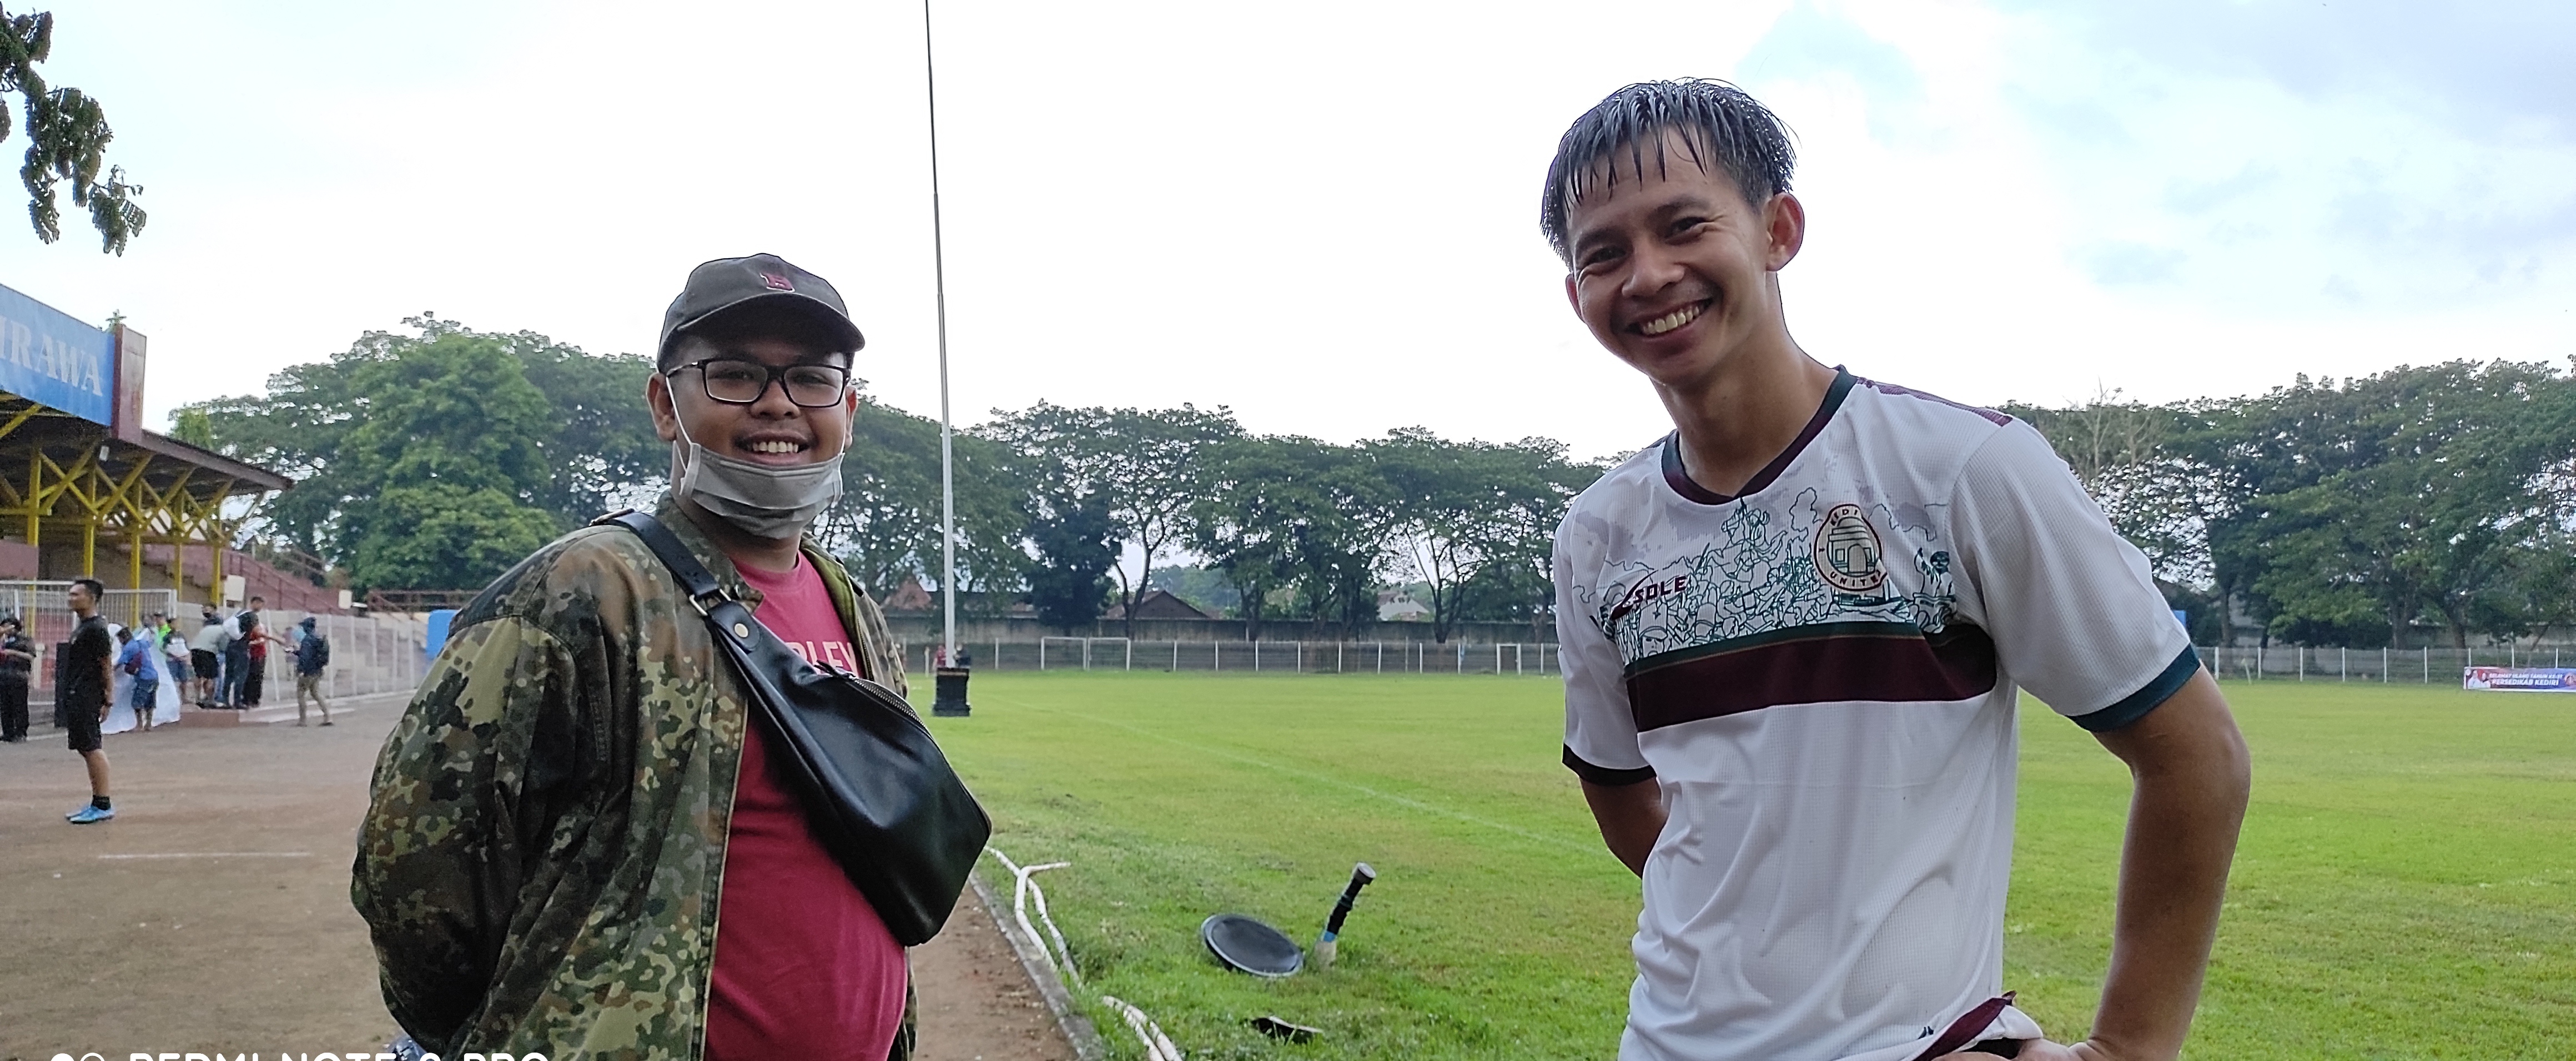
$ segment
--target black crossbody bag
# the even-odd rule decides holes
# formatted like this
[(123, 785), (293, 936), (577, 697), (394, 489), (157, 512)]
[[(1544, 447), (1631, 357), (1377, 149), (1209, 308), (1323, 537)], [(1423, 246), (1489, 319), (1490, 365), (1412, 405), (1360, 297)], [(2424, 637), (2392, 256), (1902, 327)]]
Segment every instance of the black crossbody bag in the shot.
[(950, 766), (926, 727), (903, 698), (879, 683), (804, 661), (758, 621), (661, 523), (648, 514), (629, 511), (602, 520), (632, 529), (674, 575), (751, 691), (751, 698), (779, 736), (817, 835), (900, 943), (911, 948), (934, 938), (944, 924), (991, 833), (990, 819)]

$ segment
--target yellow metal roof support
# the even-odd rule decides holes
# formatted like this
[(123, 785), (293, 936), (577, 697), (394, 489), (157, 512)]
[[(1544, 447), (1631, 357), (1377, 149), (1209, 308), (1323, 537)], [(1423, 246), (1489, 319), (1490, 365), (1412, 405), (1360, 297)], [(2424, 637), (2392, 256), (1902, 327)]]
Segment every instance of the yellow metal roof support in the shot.
[[(82, 535), (82, 576), (97, 578), (96, 555), (99, 531), (109, 511), (122, 505), (130, 506), (130, 494), (150, 465), (150, 455), (142, 456), (121, 480), (111, 480), (98, 461), (97, 452), (86, 449), (60, 482), (58, 493), (70, 495), (82, 508), (79, 516)], [(139, 587), (139, 556), (134, 566), (136, 579), (128, 585)]]
[(0, 438), (6, 437), (44, 410), (44, 406), (32, 403), (18, 411), (4, 424), (0, 424)]
[(84, 492), (85, 482), (96, 461), (95, 451), (86, 450), (66, 469), (49, 455), (38, 451), (35, 459), (40, 467), (52, 469), (55, 479), (53, 483), (36, 491), (31, 499), (39, 511), (45, 515), (51, 516), (57, 500), (65, 494), (71, 494), (87, 508), (90, 503)]
[(43, 509), (41, 505), (42, 469), (51, 462), (39, 451), (32, 451), (29, 462), (28, 489), (24, 502), (26, 525), (26, 540), (31, 547), (41, 549), (41, 517)]
[(229, 480), (217, 486), (200, 511), (199, 535), (209, 544), (211, 563), (209, 596), (218, 607), (224, 602), (225, 575), (224, 570), (224, 554), (229, 542), (229, 530), (224, 526), (220, 513), (222, 505), (227, 501), (235, 484)]
[[(270, 471), (161, 435), (60, 412), (14, 394), (0, 393), (0, 529), (25, 532), (25, 542), (35, 548), (37, 569), (52, 578), (100, 575), (100, 548), (127, 548), (130, 554), (121, 568), (129, 583), (141, 589), (149, 548), (166, 542), (170, 547), (169, 584), (184, 591), (193, 581), (185, 551), (191, 545), (206, 545), (212, 554), (210, 583), (220, 594), (231, 527), (223, 507), (233, 495), (285, 490), (293, 481)], [(66, 521), (78, 521), (79, 544), (66, 539), (45, 550), (47, 523), (57, 537), (75, 529)]]

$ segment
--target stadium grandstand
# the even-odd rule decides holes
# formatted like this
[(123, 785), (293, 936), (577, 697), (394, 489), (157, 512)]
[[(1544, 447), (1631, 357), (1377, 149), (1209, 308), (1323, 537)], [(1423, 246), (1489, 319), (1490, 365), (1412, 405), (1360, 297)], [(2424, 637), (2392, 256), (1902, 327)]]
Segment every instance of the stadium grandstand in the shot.
[(0, 287), (0, 580), (46, 583), (90, 576), (118, 591), (168, 590), (164, 601), (199, 603), (265, 594), (272, 606), (307, 612), (340, 610), (338, 594), (298, 572), (230, 547), (231, 529), (223, 514), (228, 503), (292, 486), (287, 478), (151, 431), (141, 426), (147, 340), (120, 321), (100, 330), (7, 287)]

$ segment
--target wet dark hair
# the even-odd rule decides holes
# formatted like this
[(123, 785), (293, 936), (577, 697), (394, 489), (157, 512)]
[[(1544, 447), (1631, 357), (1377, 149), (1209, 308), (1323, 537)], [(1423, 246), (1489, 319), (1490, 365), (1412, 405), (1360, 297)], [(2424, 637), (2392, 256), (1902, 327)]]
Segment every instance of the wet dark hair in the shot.
[(94, 602), (103, 600), (106, 589), (103, 583), (98, 580), (90, 578), (82, 578), (72, 580), (73, 585), (84, 588), (92, 597)]
[(1748, 204), (1758, 207), (1789, 187), (1796, 157), (1785, 126), (1763, 104), (1728, 82), (1703, 78), (1635, 83), (1619, 89), (1579, 117), (1564, 134), (1548, 171), (1542, 205), (1541, 228), (1558, 257), (1572, 265), (1567, 226), (1572, 207), (1597, 188), (1616, 187), (1623, 169), (1643, 179), (1649, 149), (1659, 176), (1668, 164), (1664, 132), (1676, 133), (1692, 164), (1706, 172), (1717, 166), (1732, 179)]

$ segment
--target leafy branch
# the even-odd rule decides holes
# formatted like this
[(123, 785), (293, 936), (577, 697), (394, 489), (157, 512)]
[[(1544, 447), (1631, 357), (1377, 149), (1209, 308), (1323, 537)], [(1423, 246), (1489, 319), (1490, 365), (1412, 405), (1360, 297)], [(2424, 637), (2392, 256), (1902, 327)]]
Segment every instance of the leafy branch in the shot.
[[(105, 149), (114, 136), (97, 99), (73, 87), (50, 88), (35, 67), (50, 55), (54, 22), (51, 12), (10, 15), (0, 9), (0, 90), (20, 94), (29, 147), (19, 174), (29, 195), (29, 219), (39, 239), (49, 244), (61, 239), (57, 186), (68, 180), (73, 205), (87, 209), (103, 242), (102, 251), (122, 255), (132, 238), (143, 230), (148, 215), (134, 200), (145, 189), (126, 180), (123, 168), (106, 166)], [(0, 106), (0, 140), (9, 136), (11, 117), (6, 106)]]

